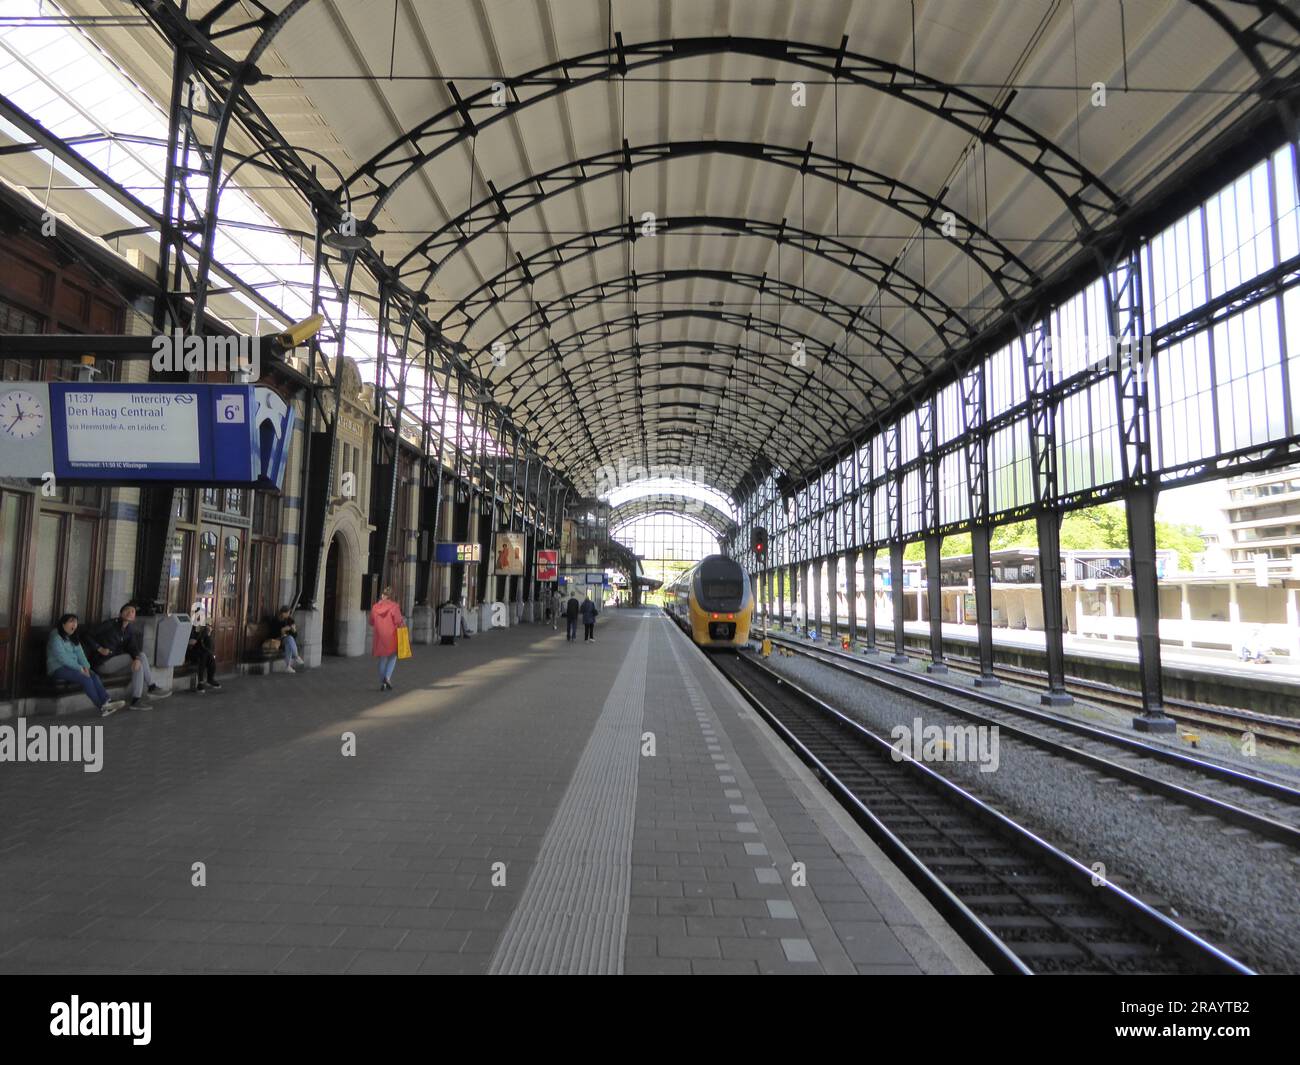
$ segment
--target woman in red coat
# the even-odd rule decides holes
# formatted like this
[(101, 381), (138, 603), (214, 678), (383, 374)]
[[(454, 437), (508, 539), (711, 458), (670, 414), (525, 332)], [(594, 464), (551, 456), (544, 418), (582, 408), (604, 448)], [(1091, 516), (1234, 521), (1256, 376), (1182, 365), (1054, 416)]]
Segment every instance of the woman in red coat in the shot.
[(390, 679), (397, 661), (397, 629), (404, 624), (404, 619), (392, 595), (392, 587), (384, 587), (380, 599), (371, 607), (370, 622), (374, 630), (372, 652), (379, 660), (379, 677), (381, 684), (380, 691), (392, 690)]

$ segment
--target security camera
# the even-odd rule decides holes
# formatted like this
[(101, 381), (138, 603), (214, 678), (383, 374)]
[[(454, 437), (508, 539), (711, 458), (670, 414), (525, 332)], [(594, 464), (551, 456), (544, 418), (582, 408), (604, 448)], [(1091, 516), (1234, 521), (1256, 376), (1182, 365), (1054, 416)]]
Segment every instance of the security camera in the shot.
[(307, 342), (319, 332), (325, 321), (323, 314), (315, 314), (289, 327), (289, 329), (275, 336), (274, 340), (277, 346), (286, 351), (293, 349)]

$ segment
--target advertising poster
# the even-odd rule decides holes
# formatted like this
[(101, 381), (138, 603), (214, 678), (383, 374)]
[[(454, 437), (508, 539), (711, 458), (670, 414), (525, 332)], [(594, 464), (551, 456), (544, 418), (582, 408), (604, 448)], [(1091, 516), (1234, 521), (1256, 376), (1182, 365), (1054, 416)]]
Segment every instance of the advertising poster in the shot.
[(525, 535), (521, 532), (500, 532), (496, 534), (493, 572), (498, 576), (522, 576), (524, 571)]
[(554, 549), (539, 549), (536, 553), (536, 564), (535, 575), (537, 580), (545, 582), (556, 581), (558, 574), (558, 551)]

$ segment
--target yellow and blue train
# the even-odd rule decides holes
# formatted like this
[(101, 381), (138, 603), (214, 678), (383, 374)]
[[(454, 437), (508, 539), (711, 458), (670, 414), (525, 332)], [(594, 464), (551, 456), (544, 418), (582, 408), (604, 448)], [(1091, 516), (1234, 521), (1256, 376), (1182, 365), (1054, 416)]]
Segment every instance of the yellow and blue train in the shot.
[(754, 602), (749, 576), (738, 562), (721, 555), (709, 555), (665, 588), (665, 610), (691, 637), (696, 644), (705, 648), (737, 647), (749, 641)]

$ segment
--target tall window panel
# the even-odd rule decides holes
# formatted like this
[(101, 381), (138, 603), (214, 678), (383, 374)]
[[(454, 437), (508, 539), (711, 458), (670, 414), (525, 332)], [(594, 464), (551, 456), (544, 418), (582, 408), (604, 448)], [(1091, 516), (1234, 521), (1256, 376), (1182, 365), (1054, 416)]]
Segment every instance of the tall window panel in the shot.
[(1272, 215), (1267, 162), (1262, 162), (1205, 203), (1205, 215), (1211, 298), (1217, 296), (1247, 281), (1273, 266), (1275, 262), (1271, 227)]
[(1217, 401), (1222, 451), (1234, 451), (1283, 436), (1285, 431), (1284, 408), (1282, 402), (1279, 329), (1276, 299), (1244, 310), (1213, 328), (1214, 359), (1217, 382)]
[(1153, 388), (1157, 404), (1153, 410), (1154, 460), (1157, 468), (1171, 468), (1201, 460), (1214, 453), (1216, 447), (1209, 333), (1199, 333), (1160, 352), (1154, 361)]

